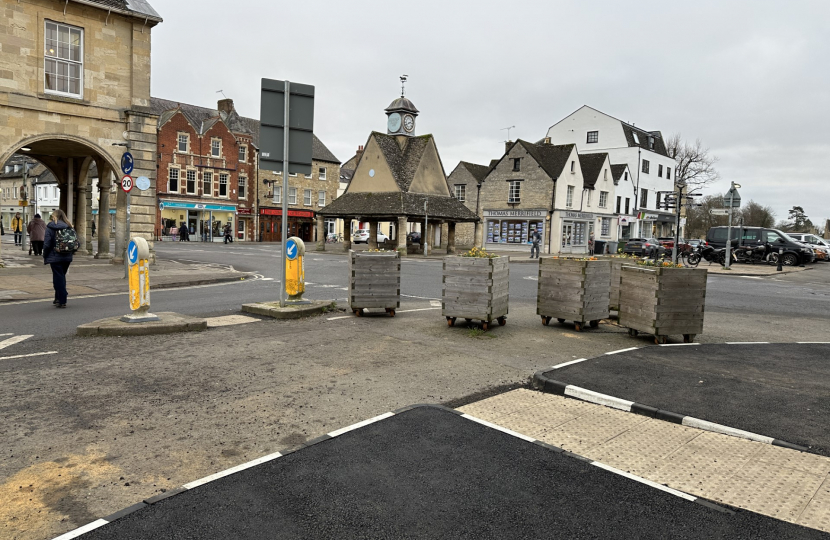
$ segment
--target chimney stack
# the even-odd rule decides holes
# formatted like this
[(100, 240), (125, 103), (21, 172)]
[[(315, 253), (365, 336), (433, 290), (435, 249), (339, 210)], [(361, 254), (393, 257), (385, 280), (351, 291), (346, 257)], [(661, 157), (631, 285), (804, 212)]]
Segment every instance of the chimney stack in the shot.
[(217, 108), (220, 113), (230, 114), (234, 109), (234, 104), (232, 99), (226, 99), (218, 100)]
[(505, 141), (505, 154), (507, 154), (514, 143), (511, 141)]
[(359, 162), (362, 157), (363, 151), (364, 151), (364, 147), (363, 145), (359, 145), (357, 150), (356, 152), (357, 160), (356, 158), (356, 163), (360, 163)]

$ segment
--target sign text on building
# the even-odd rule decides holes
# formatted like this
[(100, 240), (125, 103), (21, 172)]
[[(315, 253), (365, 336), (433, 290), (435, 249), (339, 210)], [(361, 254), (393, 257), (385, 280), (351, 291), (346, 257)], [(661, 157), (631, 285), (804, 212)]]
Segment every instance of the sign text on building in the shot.
[(483, 213), (485, 217), (533, 218), (543, 218), (547, 214), (547, 210), (484, 210)]

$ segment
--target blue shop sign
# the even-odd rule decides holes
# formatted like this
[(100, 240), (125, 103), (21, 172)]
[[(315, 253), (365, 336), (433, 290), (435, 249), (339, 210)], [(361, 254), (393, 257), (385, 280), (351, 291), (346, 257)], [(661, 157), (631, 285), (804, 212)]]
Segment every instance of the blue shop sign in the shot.
[(160, 201), (159, 206), (160, 210), (169, 209), (189, 209), (200, 210), (234, 212), (238, 209), (235, 206), (193, 203), (177, 201)]

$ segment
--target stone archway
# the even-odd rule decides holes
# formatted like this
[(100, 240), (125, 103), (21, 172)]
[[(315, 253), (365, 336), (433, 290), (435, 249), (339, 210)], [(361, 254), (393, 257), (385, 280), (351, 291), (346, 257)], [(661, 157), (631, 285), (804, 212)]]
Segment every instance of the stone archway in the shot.
[[(81, 253), (91, 253), (93, 249), (91, 236), (93, 215), (92, 201), (94, 196), (89, 172), (94, 162), (96, 166), (99, 180), (100, 198), (96, 227), (99, 232), (96, 258), (111, 258), (109, 246), (110, 216), (109, 194), (113, 173), (119, 169), (115, 155), (124, 150), (115, 146), (109, 151), (86, 139), (70, 135), (56, 134), (43, 134), (21, 140), (0, 157), (0, 165), (16, 154), (28, 156), (40, 162), (54, 175), (61, 190), (60, 206), (73, 222), (81, 241)], [(124, 241), (125, 224), (116, 223), (116, 229), (122, 231), (121, 235), (116, 234), (115, 254), (121, 253)], [(118, 197), (117, 204), (125, 208), (116, 208), (116, 215), (126, 222), (126, 200)]]

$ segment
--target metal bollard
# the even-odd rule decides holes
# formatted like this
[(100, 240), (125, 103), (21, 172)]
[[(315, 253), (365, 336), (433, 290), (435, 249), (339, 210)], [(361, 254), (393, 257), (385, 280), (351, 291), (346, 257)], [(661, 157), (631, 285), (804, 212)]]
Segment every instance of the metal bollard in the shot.
[(783, 270), (782, 265), (783, 253), (783, 249), (779, 248), (778, 258), (777, 271), (781, 271)]

